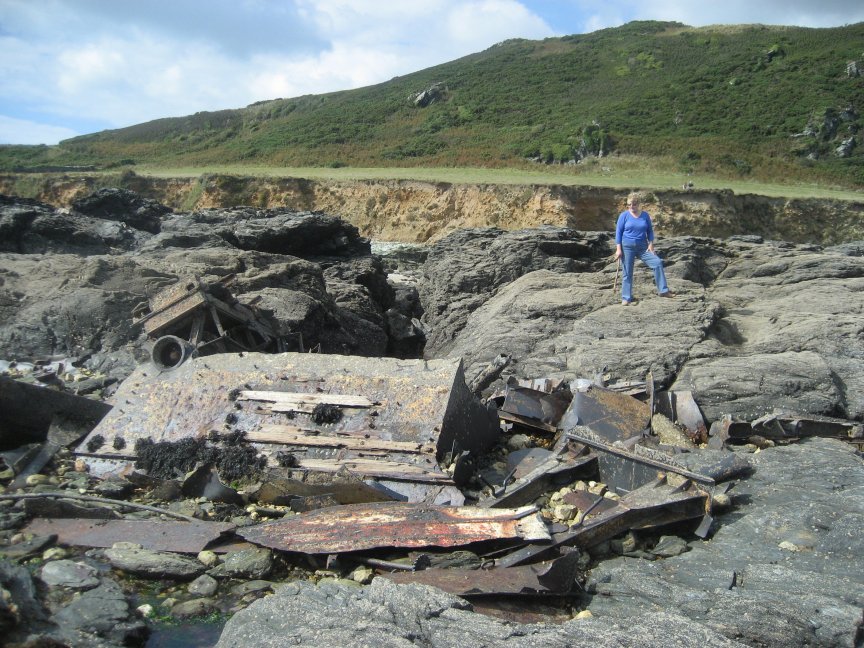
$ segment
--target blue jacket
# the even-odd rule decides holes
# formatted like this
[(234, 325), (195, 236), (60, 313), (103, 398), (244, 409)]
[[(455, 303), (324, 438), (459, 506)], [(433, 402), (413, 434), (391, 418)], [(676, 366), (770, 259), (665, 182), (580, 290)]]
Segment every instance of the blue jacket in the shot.
[(647, 212), (643, 211), (638, 218), (632, 216), (628, 210), (621, 213), (618, 218), (616, 228), (616, 245), (621, 244), (632, 244), (642, 242), (652, 243), (654, 239), (654, 235), (652, 223), (650, 217)]

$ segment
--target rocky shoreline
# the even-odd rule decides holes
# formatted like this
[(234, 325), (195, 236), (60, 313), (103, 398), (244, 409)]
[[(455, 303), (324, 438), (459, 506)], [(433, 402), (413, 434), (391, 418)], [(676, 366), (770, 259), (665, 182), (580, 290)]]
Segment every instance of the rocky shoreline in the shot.
[[(192, 274), (209, 281), (231, 281), (232, 294), (267, 311), (285, 331), (302, 332), (306, 345), (331, 354), (462, 359), (469, 380), (502, 353), (513, 359), (483, 395), (514, 379), (644, 381), (693, 395), (709, 422), (771, 420), (771, 416), (827, 417), (856, 424), (864, 419), (864, 328), (864, 243), (854, 241), (827, 247), (740, 235), (724, 238), (664, 237), (657, 243), (677, 300), (654, 299), (648, 274), (636, 273), (637, 306), (623, 309), (615, 292), (610, 234), (555, 226), (517, 230), (485, 228), (454, 231), (430, 246), (375, 255), (356, 227), (330, 214), (244, 207), (177, 213), (131, 192), (109, 190), (79, 198), (68, 209), (11, 197), (0, 197), (0, 358), (5, 376), (107, 399), (136, 366), (149, 361), (149, 343), (131, 313), (158, 290)], [(854, 442), (818, 438), (776, 445), (753, 430), (751, 442), (732, 449), (751, 469), (739, 475), (706, 540), (687, 530), (669, 534), (670, 551), (655, 534), (634, 532), (591, 549), (589, 578), (570, 597), (564, 624), (528, 624), (477, 615), (467, 601), (421, 585), (397, 585), (375, 577), (371, 568), (329, 568), (260, 549), (176, 559), (129, 544), (85, 551), (54, 547), (49, 537), (29, 537), (21, 529), (30, 516), (26, 499), (0, 499), (0, 586), (0, 630), (26, 647), (48, 639), (70, 645), (127, 645), (144, 642), (147, 615), (181, 617), (232, 614), (218, 645), (462, 645), (470, 640), (482, 645), (668, 645), (670, 635), (681, 646), (861, 646), (864, 583), (860, 532), (864, 516), (864, 463)], [(42, 474), (30, 475), (22, 495), (57, 491), (139, 500), (141, 490), (90, 475), (69, 451), (60, 451)], [(225, 506), (205, 497), (146, 500), (178, 514), (209, 519)], [(252, 524), (281, 511), (258, 505), (233, 513), (237, 524)], [(156, 605), (138, 601), (142, 575), (156, 573)], [(698, 463), (716, 460), (715, 451), (690, 447), (681, 456)], [(0, 427), (0, 441), (14, 447), (8, 423)]]

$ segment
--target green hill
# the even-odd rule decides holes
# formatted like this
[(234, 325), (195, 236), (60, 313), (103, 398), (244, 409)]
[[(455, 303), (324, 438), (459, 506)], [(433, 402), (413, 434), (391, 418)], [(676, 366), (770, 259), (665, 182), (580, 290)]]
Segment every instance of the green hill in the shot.
[(618, 28), (540, 41), (510, 40), (473, 55), (358, 90), (260, 102), (241, 109), (197, 113), (189, 117), (165, 119), (69, 139), (54, 147), (9, 146), (0, 148), (0, 170), (80, 165), (108, 168), (125, 165), (190, 166), (237, 164), (285, 166), (517, 166), (578, 160), (597, 165), (597, 153), (634, 159), (634, 163), (706, 174), (838, 183), (852, 188), (864, 186), (864, 116), (864, 22), (831, 30), (753, 25), (692, 28), (677, 23), (633, 22)]

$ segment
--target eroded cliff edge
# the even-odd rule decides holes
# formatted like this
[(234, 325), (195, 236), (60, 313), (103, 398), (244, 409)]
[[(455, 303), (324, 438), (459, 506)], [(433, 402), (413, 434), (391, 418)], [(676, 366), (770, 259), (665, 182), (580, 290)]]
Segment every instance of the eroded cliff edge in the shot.
[[(409, 180), (379, 180), (345, 181), (207, 175), (196, 178), (154, 178), (128, 172), (112, 180), (111, 186), (127, 188), (179, 211), (248, 205), (263, 209), (280, 208), (336, 214), (358, 228), (362, 236), (376, 240), (420, 243), (433, 242), (459, 229), (491, 226), (512, 230), (551, 225), (586, 231), (610, 231), (629, 190), (595, 187), (552, 185), (491, 185), (438, 183)], [(726, 191), (704, 191), (697, 189), (651, 191), (647, 202), (659, 237), (702, 236), (717, 238), (746, 234), (799, 243), (835, 244), (864, 239), (864, 200), (852, 202), (838, 200), (777, 198)], [(63, 208), (99, 188), (106, 181), (95, 176), (57, 174), (42, 177), (0, 176), (0, 193), (32, 198)]]

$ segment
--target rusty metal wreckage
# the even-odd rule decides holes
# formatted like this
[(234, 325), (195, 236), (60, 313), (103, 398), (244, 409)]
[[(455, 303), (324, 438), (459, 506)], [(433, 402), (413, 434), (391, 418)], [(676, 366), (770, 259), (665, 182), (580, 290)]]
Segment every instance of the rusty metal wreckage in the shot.
[[(0, 403), (6, 421), (19, 421), (31, 439), (44, 435), (25, 452), (10, 450), (1, 454), (16, 474), (13, 489), (46, 464), (61, 446), (75, 444), (75, 453), (94, 475), (121, 476), (139, 488), (160, 488), (173, 479), (158, 479), (135, 469), (141, 442), (170, 445), (185, 440), (217, 444), (222, 434), (253, 448), (262, 463), (256, 486), (241, 493), (223, 482), (212, 465), (197, 465), (188, 475), (176, 474), (182, 494), (235, 503), (288, 508), (283, 517), (240, 529), (227, 522), (122, 519), (113, 509), (129, 502), (79, 497), (111, 506), (84, 507), (62, 492), (1, 497), (25, 499), (30, 534), (55, 537), (60, 544), (105, 547), (126, 539), (158, 551), (196, 552), (206, 548), (227, 552), (250, 543), (279, 551), (317, 556), (338, 555), (374, 566), (381, 574), (399, 582), (424, 582), (465, 597), (491, 594), (560, 595), (578, 588), (578, 553), (630, 530), (646, 531), (676, 524), (703, 538), (710, 533), (713, 496), (727, 491), (738, 467), (722, 461), (701, 472), (689, 470), (652, 435), (652, 416), (661, 412), (693, 440), (717, 448), (755, 436), (786, 441), (811, 434), (861, 440), (861, 425), (835, 419), (775, 415), (749, 423), (723, 419), (708, 428), (690, 392), (655, 392), (653, 381), (605, 386), (601, 381), (511, 380), (482, 402), (476, 394), (500, 374), (510, 357), (500, 356), (467, 387), (461, 360), (408, 360), (286, 352), (286, 342), (256, 309), (237, 303), (223, 286), (206, 285), (195, 278), (157, 294), (138, 320), (155, 340), (151, 363), (139, 367), (118, 389), (111, 405), (1, 378)], [(576, 514), (567, 524), (542, 517), (541, 508), (550, 493), (580, 480), (602, 486), (567, 492), (561, 498)], [(535, 446), (508, 452), (505, 470), (484, 464), (484, 458), (516, 431), (537, 439)], [(482, 560), (470, 569), (442, 569), (439, 550), (470, 547)], [(415, 551), (409, 562), (387, 559), (393, 551)], [(38, 417), (21, 403), (43, 400)]]

